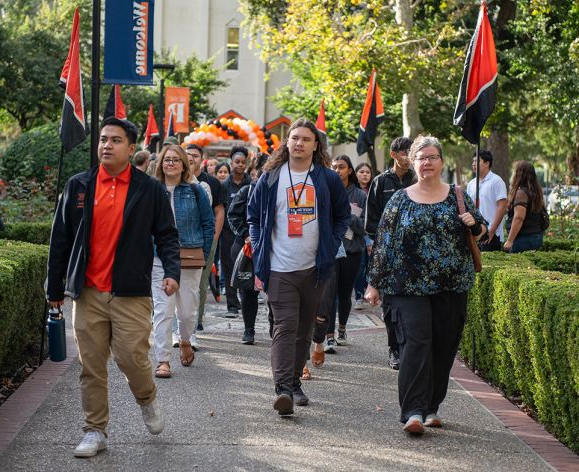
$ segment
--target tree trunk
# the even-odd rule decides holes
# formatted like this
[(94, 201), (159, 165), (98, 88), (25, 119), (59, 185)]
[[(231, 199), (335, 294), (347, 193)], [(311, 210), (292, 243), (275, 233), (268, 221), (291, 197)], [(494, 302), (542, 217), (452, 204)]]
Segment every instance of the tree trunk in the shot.
[(420, 119), (419, 106), (419, 95), (418, 91), (419, 87), (419, 82), (418, 77), (414, 77), (411, 81), (410, 86), (410, 91), (403, 95), (403, 130), (404, 136), (413, 139), (421, 133), (422, 133), (424, 129)]
[(492, 171), (501, 177), (505, 182), (508, 190), (511, 171), (509, 159), (509, 137), (508, 132), (493, 128), (487, 141), (489, 150), (490, 150), (493, 156), (493, 160)]
[[(407, 89), (403, 96), (402, 104), (403, 106), (403, 130), (404, 136), (413, 139), (424, 130), (423, 126), (420, 119), (419, 107), (420, 89), (420, 84), (418, 76), (414, 76), (406, 82)], [(413, 25), (413, 12), (410, 0), (396, 0), (396, 21), (407, 33), (411, 32)]]
[(575, 153), (568, 156), (566, 161), (568, 172), (566, 178), (566, 183), (569, 185), (579, 185), (579, 127), (575, 127)]

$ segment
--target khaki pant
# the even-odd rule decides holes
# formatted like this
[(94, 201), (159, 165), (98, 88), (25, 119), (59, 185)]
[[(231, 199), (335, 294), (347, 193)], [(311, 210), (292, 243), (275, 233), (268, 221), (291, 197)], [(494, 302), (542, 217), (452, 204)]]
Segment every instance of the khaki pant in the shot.
[(147, 405), (155, 399), (156, 387), (153, 381), (151, 365), (148, 356), (150, 347), (149, 340), (151, 329), (151, 302), (149, 297), (113, 297), (107, 292), (100, 292), (94, 288), (85, 287), (80, 298), (73, 303), (73, 324), (75, 340), (79, 353), (79, 358), (82, 368), (80, 377), (82, 402), (85, 422), (82, 430), (105, 432), (109, 419), (107, 362), (112, 351), (116, 363), (127, 379), (129, 386), (139, 405)]

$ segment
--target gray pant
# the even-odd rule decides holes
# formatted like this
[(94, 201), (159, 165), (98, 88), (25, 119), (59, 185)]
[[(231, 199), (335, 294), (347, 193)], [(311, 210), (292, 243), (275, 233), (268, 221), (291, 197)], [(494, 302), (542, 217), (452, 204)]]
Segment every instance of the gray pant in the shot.
[(307, 359), (312, 337), (313, 326), (319, 299), (319, 293), (316, 287), (317, 272), (315, 268), (286, 273), (272, 271), (269, 278), (267, 296), (273, 312), (273, 337), (271, 347), (271, 365), (276, 388), (291, 391), (294, 384), (298, 383)]
[(428, 414), (436, 413), (447, 392), (450, 371), (457, 352), (466, 317), (467, 301), (467, 293), (444, 292), (429, 296), (389, 296), (392, 317), (400, 347), (400, 369), (398, 381), (401, 415), (400, 420), (405, 423), (411, 415), (421, 415), (425, 418)]

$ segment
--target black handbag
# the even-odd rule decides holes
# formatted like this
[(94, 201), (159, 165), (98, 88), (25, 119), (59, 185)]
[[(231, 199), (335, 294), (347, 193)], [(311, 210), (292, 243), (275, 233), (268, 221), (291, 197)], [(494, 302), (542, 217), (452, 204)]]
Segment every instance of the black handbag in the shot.
[(245, 243), (241, 249), (235, 261), (232, 273), (231, 282), (231, 287), (242, 290), (254, 290), (254, 270), (251, 247), (250, 243)]

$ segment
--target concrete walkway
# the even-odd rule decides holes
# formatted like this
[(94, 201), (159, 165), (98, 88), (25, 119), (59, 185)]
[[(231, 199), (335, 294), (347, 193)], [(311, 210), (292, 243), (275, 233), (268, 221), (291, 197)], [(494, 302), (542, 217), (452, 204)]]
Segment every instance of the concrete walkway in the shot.
[[(313, 379), (303, 385), (312, 403), (307, 407), (297, 407), (294, 418), (282, 419), (271, 409), (274, 396), (269, 361), (269, 343), (265, 313), (259, 314), (257, 344), (253, 346), (241, 345), (242, 321), (221, 318), (224, 308), (214, 304), (209, 307), (205, 322), (206, 330), (199, 337), (201, 348), (192, 367), (184, 368), (178, 362), (178, 350), (174, 349), (173, 379), (157, 379), (158, 394), (166, 419), (166, 430), (157, 437), (149, 435), (142, 422), (140, 412), (121, 373), (111, 361), (110, 370), (110, 392), (111, 414), (108, 449), (91, 459), (75, 459), (71, 453), (82, 437), (82, 417), (78, 378), (80, 365), (73, 361), (66, 370), (48, 361), (30, 380), (0, 408), (0, 431), (15, 426), (14, 416), (31, 407), (30, 417), (0, 455), (0, 469), (4, 471), (118, 471), (125, 470), (156, 471), (190, 470), (197, 471), (352, 471), (530, 471), (579, 470), (578, 458), (564, 447), (568, 460), (555, 469), (527, 445), (461, 386), (451, 380), (448, 397), (440, 412), (445, 421), (445, 428), (428, 430), (422, 437), (411, 437), (404, 433), (398, 420), (397, 373), (386, 366), (387, 351), (385, 331), (375, 311), (355, 312), (349, 324), (349, 346), (341, 347), (336, 355), (328, 355), (322, 368), (312, 368)], [(30, 399), (36, 390), (38, 409)], [(457, 365), (467, 380), (477, 382)], [(48, 372), (56, 372), (54, 379), (46, 378)], [(38, 392), (48, 385), (46, 395)]]

